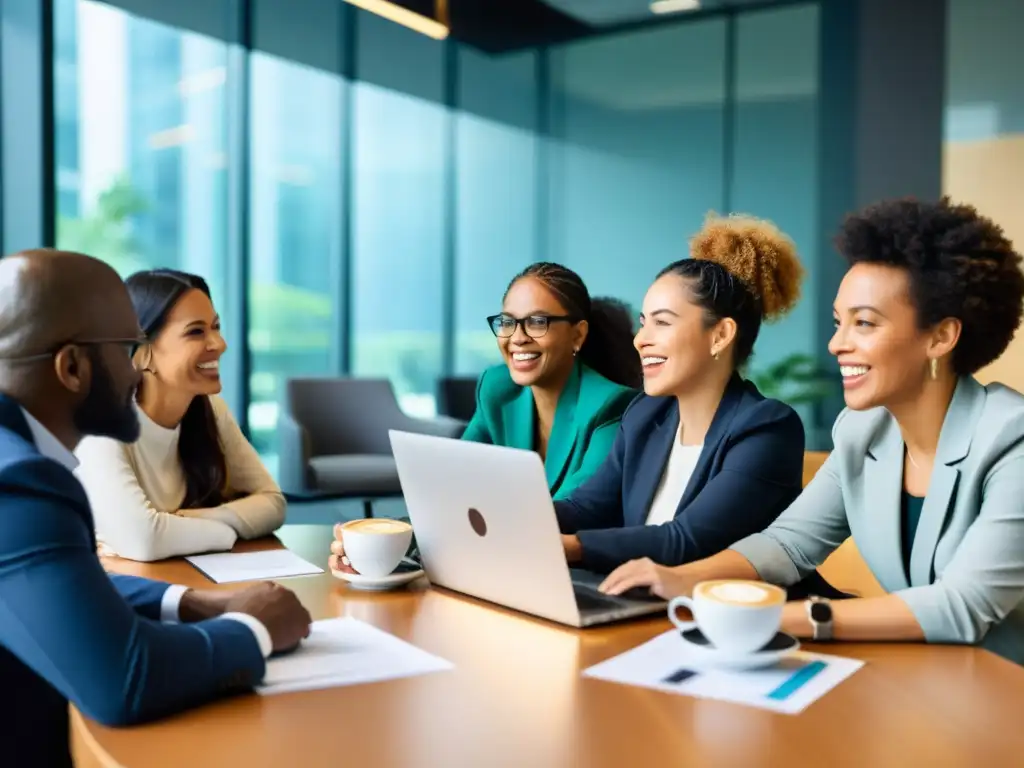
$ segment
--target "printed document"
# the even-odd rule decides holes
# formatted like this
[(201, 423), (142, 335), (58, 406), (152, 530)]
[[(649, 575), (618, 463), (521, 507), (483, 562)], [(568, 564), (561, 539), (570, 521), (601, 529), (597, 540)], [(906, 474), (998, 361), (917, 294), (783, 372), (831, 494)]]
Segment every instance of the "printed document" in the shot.
[(454, 669), (452, 664), (371, 625), (354, 618), (344, 617), (313, 622), (310, 636), (292, 653), (268, 660), (266, 675), (262, 685), (255, 690), (262, 695), (267, 695), (376, 682)]
[(584, 675), (613, 682), (646, 687), (677, 694), (728, 701), (762, 708), (786, 714), (797, 714), (862, 667), (863, 661), (836, 656), (797, 651), (769, 667), (740, 671), (717, 669), (702, 663), (703, 651), (688, 646), (675, 629), (620, 655), (585, 670)]
[(219, 583), (229, 583), (256, 580), (266, 580), (323, 573), (324, 569), (313, 564), (286, 549), (239, 553), (221, 553), (190, 556), (184, 558), (212, 581)]

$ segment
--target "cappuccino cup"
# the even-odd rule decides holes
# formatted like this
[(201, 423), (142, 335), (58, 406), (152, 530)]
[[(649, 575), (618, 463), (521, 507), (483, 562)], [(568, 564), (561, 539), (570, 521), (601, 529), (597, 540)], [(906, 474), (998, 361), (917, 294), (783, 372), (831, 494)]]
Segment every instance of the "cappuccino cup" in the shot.
[(402, 520), (382, 519), (362, 519), (350, 521), (342, 525), (340, 530), (344, 553), (340, 562), (343, 571), (374, 578), (382, 578), (391, 574), (396, 568), (406, 554), (412, 540), (413, 532), (412, 526)]
[[(758, 651), (771, 641), (779, 630), (786, 593), (783, 588), (759, 581), (733, 580), (715, 580), (698, 583), (694, 588), (692, 597), (680, 596), (671, 600), (668, 606), (668, 617), (682, 632), (697, 627), (708, 641), (717, 649), (729, 654), (743, 655)], [(688, 608), (694, 616), (694, 621), (684, 621), (675, 614), (680, 606)]]

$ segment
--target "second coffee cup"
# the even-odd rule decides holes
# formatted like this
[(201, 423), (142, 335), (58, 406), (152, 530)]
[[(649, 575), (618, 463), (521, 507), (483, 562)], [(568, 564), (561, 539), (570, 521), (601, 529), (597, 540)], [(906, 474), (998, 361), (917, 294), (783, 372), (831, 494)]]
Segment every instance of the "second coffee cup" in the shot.
[[(698, 583), (694, 588), (692, 597), (679, 596), (670, 601), (668, 608), (669, 619), (681, 630), (685, 631), (698, 627), (703, 635), (716, 649), (731, 654), (746, 654), (758, 651), (774, 638), (780, 626), (783, 607), (786, 600), (786, 591), (778, 586), (758, 581), (732, 580), (717, 580)], [(695, 621), (684, 621), (675, 614), (680, 605), (690, 609)]]

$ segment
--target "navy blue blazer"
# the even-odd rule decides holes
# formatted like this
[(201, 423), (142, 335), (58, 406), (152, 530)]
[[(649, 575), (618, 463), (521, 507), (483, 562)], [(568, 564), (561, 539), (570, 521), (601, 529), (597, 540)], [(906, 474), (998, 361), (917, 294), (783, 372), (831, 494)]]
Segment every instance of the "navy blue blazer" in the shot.
[(192, 624), (166, 624), (159, 622), (161, 601), (168, 584), (130, 576), (107, 576), (97, 555), (92, 516), (84, 490), (68, 468), (38, 452), (20, 407), (13, 399), (0, 394), (0, 676), (8, 702), (0, 722), (0, 751), (15, 766), (70, 766), (67, 707), (69, 700), (85, 715), (106, 725), (129, 725), (177, 712), (220, 695), (251, 688), (265, 674), (265, 663), (256, 638), (246, 625), (230, 619), (215, 619)]
[(766, 528), (801, 494), (805, 438), (803, 424), (794, 410), (784, 403), (763, 397), (753, 384), (735, 375), (729, 382), (705, 438), (703, 449), (671, 522), (648, 527), (645, 522), (678, 431), (679, 415), (676, 398), (640, 395), (626, 410), (609, 457), (593, 476), (565, 500), (554, 504), (562, 533), (577, 535), (583, 549), (582, 567), (603, 573), (629, 560), (646, 557), (659, 564), (673, 566), (714, 555), (743, 538)]

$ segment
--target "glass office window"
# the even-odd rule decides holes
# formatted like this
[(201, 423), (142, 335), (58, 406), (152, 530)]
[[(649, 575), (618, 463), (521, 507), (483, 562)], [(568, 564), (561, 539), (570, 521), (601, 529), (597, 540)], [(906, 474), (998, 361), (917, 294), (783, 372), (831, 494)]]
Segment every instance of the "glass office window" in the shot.
[(360, 12), (356, 19), (358, 83), (354, 83), (352, 239), (352, 369), (357, 376), (390, 378), (404, 410), (413, 415), (431, 415), (436, 411), (435, 388), (442, 366), (444, 226), (445, 208), (444, 148), (448, 114), (443, 102), (443, 44), (371, 14)]
[(286, 378), (338, 372), (337, 351), (341, 330), (337, 300), (340, 290), (342, 192), (343, 82), (341, 76), (254, 51), (251, 58), (251, 172), (249, 322), (251, 362), (249, 418), (252, 443), (269, 459), (277, 452), (274, 437), (281, 385)]
[(709, 210), (723, 207), (723, 120), (725, 96), (725, 20), (712, 19), (660, 29), (646, 30), (560, 46), (551, 50), (551, 118), (554, 137), (549, 144), (549, 257), (579, 271), (594, 295), (611, 295), (626, 301), (639, 311), (644, 293), (658, 271), (672, 261), (688, 255), (687, 241)]
[[(1021, 74), (1024, 70), (1024, 48), (1019, 41), (1020, 31), (1024, 26), (1024, 5), (1016, 0), (948, 0), (946, 94), (943, 154), (943, 191), (956, 201), (971, 204), (1000, 224), (1019, 252), (1024, 246), (1024, 120), (1024, 87), (1021, 83)], [(978, 374), (984, 382), (998, 381), (1024, 391), (1024, 334), (1019, 333), (1002, 357)]]
[(536, 259), (537, 241), (537, 97), (537, 55), (534, 51), (493, 57), (470, 48), (460, 48), (458, 56), (459, 76), (458, 111), (456, 127), (456, 166), (455, 373), (475, 375), (488, 365), (500, 361), (495, 340), (484, 318), (500, 310), (502, 294), (515, 273)]
[[(818, 5), (812, 4), (743, 14), (736, 18), (736, 94), (731, 189), (731, 210), (770, 219), (794, 240), (808, 273), (813, 275), (819, 254), (817, 246), (818, 228)], [(824, 312), (830, 315), (833, 296), (815, 296), (809, 276), (802, 300), (786, 318), (762, 329), (751, 364), (752, 374), (795, 354), (817, 355), (825, 350), (816, 350), (815, 318)], [(833, 259), (837, 256), (831, 251), (820, 257)]]
[[(200, 274), (209, 282), (217, 309), (224, 318), (231, 316), (226, 305), (227, 192), (226, 159), (226, 95), (228, 45), (217, 39), (139, 18), (104, 3), (87, 0), (56, 0), (54, 9), (57, 241), (60, 248), (82, 251), (106, 260), (124, 276), (141, 268), (170, 267)], [(243, 329), (224, 326), (229, 344), (244, 344)], [(234, 359), (225, 355), (225, 368)]]
[(79, 219), (80, 196), (79, 191), (79, 155), (78, 126), (79, 122), (78, 55), (78, 3), (74, 0), (58, 0), (55, 6), (54, 19), (54, 100), (54, 137), (57, 172), (56, 182), (57, 210), (65, 222)]
[(948, 0), (945, 137), (948, 142), (986, 141), (994, 137), (1024, 135), (1024, 93), (1020, 81), (1020, 74), (1024, 69), (1024, 49), (1017, 41), (1024, 19), (1024, 6), (1016, 0)]

